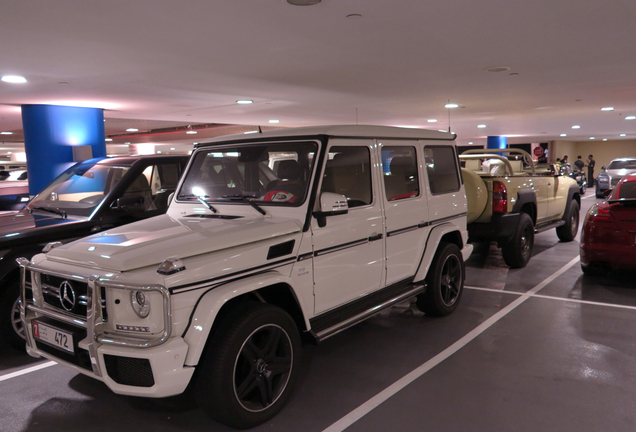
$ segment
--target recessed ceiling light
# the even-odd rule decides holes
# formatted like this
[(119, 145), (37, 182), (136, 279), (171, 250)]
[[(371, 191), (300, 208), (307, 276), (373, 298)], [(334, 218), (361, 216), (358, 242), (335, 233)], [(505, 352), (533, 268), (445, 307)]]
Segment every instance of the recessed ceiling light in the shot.
[(618, 136), (624, 137), (627, 135), (624, 133), (623, 133)]
[(564, 133), (561, 133), (560, 135), (561, 137), (565, 137), (568, 135)]
[(13, 153), (10, 151), (8, 151), (7, 154), (10, 155)]
[(176, 149), (173, 147), (172, 147), (169, 149), (173, 151)]
[(481, 124), (476, 126), (479, 128), (485, 128), (488, 126), (484, 124)]
[(456, 103), (447, 103), (445, 106), (445, 108), (457, 108), (460, 106)]
[(109, 142), (114, 140), (111, 138), (107, 138), (106, 137), (105, 141)]
[(614, 107), (605, 107), (601, 108), (601, 111), (613, 111), (614, 109)]
[(197, 131), (193, 130), (189, 130), (185, 133), (188, 134), (197, 134)]
[(9, 75), (5, 75), (0, 78), (3, 82), (12, 83), (25, 83), (27, 82), (26, 78), (22, 77), (23, 76)]
[(251, 100), (237, 100), (236, 103), (239, 104), (251, 104), (254, 102)]
[(258, 131), (246, 131), (248, 132), (244, 132), (244, 134), (251, 134), (258, 133)]
[(435, 123), (439, 120), (435, 119), (428, 119), (427, 122), (430, 123)]
[(280, 121), (281, 120), (271, 119), (273, 120), (269, 120), (269, 123), (279, 123)]
[(135, 128), (129, 128), (125, 130), (128, 132), (136, 132), (140, 130), (136, 128)]
[(163, 153), (159, 150), (155, 152), (158, 154), (160, 154)]
[(635, 120), (636, 118), (636, 116), (632, 115), (628, 116), (627, 117), (626, 115), (625, 120)]
[(471, 145), (474, 143), (472, 142), (467, 143), (470, 145)]
[(124, 144), (130, 145), (132, 143), (130, 142), (125, 142)]
[(2, 132), (0, 132), (1, 135), (12, 135), (13, 133), (14, 132), (4, 131)]
[(601, 141), (608, 141), (608, 139), (606, 138)]
[(573, 124), (572, 129), (579, 129), (582, 127), (579, 125), (574, 125)]
[(593, 137), (589, 137), (590, 140), (594, 140), (596, 138), (592, 136)]
[(287, 3), (298, 6), (309, 6), (318, 4), (323, 0), (287, 0)]

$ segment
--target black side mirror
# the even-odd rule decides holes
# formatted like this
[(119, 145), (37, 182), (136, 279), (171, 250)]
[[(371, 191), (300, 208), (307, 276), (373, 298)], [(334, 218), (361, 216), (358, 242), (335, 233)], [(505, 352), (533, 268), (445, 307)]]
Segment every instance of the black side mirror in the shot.
[(607, 168), (606, 166), (602, 166), (601, 168), (604, 172)]
[(131, 214), (137, 213), (145, 211), (144, 198), (140, 195), (132, 195), (118, 198), (112, 203), (111, 208), (114, 212), (120, 213)]

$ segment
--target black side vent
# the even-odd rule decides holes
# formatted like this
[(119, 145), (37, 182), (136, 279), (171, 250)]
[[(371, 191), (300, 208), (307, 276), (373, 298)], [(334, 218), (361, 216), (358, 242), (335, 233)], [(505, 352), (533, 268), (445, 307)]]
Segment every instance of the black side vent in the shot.
[(268, 260), (274, 259), (283, 256), (291, 254), (293, 251), (295, 243), (295, 240), (291, 240), (277, 245), (271, 246), (268, 252), (267, 259)]
[(133, 358), (116, 356), (112, 355), (104, 354), (105, 363), (108, 374), (116, 383), (124, 385), (143, 387), (152, 387), (155, 383), (150, 363), (148, 359)]

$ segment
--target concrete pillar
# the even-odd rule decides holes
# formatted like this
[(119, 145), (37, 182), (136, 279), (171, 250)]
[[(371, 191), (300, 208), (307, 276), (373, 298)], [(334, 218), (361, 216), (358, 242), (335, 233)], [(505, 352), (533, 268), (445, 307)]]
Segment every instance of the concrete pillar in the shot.
[(40, 192), (44, 187), (65, 170), (77, 162), (88, 159), (106, 156), (106, 152), (103, 109), (47, 105), (22, 105), (22, 116), (29, 181), (29, 193), (33, 196)]

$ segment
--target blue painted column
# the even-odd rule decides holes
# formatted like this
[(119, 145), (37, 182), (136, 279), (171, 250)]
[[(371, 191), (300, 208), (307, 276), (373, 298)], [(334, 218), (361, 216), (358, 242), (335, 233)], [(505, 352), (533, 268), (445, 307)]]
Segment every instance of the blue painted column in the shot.
[(507, 137), (503, 136), (488, 136), (487, 139), (487, 149), (502, 149), (507, 147)]
[(33, 196), (40, 192), (44, 187), (65, 170), (77, 162), (87, 158), (106, 157), (106, 151), (103, 109), (47, 105), (22, 105), (22, 116), (29, 183), (29, 193)]

